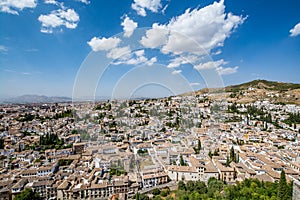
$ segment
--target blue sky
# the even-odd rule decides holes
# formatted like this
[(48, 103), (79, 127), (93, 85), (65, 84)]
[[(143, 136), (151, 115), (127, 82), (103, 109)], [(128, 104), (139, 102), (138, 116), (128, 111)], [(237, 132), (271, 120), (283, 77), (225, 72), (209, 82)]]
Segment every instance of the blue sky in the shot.
[[(241, 1), (228, 0), (222, 1), (198, 0), (129, 0), (125, 1), (115, 0), (106, 1), (90, 0), (70, 0), (66, 1), (44, 0), (2, 0), (0, 4), (0, 97), (28, 94), (36, 94), (52, 96), (72, 96), (73, 88), (78, 88), (78, 95), (90, 95), (95, 92), (97, 96), (110, 96), (113, 92), (122, 91), (131, 95), (142, 96), (160, 96), (154, 93), (160, 90), (160, 95), (168, 95), (168, 93), (178, 93), (190, 89), (199, 89), (208, 85), (213, 86), (237, 84), (255, 79), (263, 79), (299, 83), (300, 65), (300, 0), (278, 1), (271, 0)], [(86, 66), (92, 58), (96, 73)], [(110, 62), (110, 66), (100, 66), (106, 62)], [(80, 93), (87, 89), (88, 93)], [(105, 67), (105, 73), (100, 73)], [(147, 67), (152, 67), (150, 72)]]

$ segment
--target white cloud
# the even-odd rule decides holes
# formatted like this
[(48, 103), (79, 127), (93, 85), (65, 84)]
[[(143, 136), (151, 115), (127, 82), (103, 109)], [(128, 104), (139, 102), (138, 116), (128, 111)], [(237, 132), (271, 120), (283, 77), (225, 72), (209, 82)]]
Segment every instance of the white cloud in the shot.
[(172, 71), (173, 76), (174, 75), (179, 74), (183, 71), (181, 70), (176, 70)]
[(116, 59), (121, 57), (125, 55), (130, 53), (130, 47), (128, 46), (124, 46), (126, 47), (120, 47), (111, 49), (107, 54), (108, 59), (109, 58)]
[(57, 9), (59, 10), (52, 11), (50, 14), (46, 15), (40, 15), (38, 18), (38, 19), (42, 24), (41, 32), (46, 33), (52, 33), (54, 28), (62, 26), (64, 26), (69, 29), (74, 29), (76, 28), (79, 21), (79, 15), (72, 9), (62, 10), (64, 9)]
[(45, 4), (49, 4), (60, 5), (58, 4), (60, 3), (55, 0), (45, 0), (44, 2)]
[(166, 28), (161, 25), (159, 25), (156, 23), (155, 22), (152, 26), (152, 28), (146, 31), (146, 36), (143, 36), (140, 42), (144, 47), (149, 48), (156, 48), (162, 45), (166, 44), (168, 37), (167, 37), (169, 32), (166, 29)]
[(222, 53), (223, 52), (219, 49), (211, 54), (216, 55), (218, 55)]
[(145, 57), (145, 53), (144, 50), (137, 50), (139, 51), (135, 51), (132, 55), (131, 53), (130, 55), (126, 54), (118, 59), (118, 60), (113, 63), (115, 65), (125, 64), (128, 65), (134, 65), (145, 64), (150, 66), (157, 62), (157, 58), (156, 57), (152, 57), (149, 61), (149, 59)]
[(222, 58), (221, 60), (215, 61), (208, 61), (210, 62), (201, 63), (197, 65), (194, 66), (194, 69), (199, 70), (209, 69), (218, 68), (222, 65), (226, 64), (226, 63)]
[(197, 82), (196, 82), (192, 82), (191, 81), (190, 86), (197, 86), (201, 84)]
[(4, 52), (8, 51), (8, 48), (6, 46), (2, 45), (0, 45), (0, 52)]
[(296, 24), (290, 31), (290, 36), (293, 37), (300, 35), (300, 23)]
[(238, 66), (232, 67), (222, 67), (228, 63), (222, 59), (221, 60), (205, 62), (206, 63), (201, 63), (194, 66), (194, 69), (198, 70), (202, 70), (213, 69), (220, 75), (227, 75), (231, 74), (236, 73), (239, 67)]
[(120, 24), (123, 26), (123, 30), (125, 33), (124, 32), (124, 37), (130, 37), (135, 29), (137, 28), (138, 24), (139, 23), (135, 22), (132, 20), (127, 16), (125, 16), (125, 18), (123, 22)]
[[(165, 25), (153, 24), (152, 29), (147, 31), (145, 36), (142, 38), (141, 43), (146, 47), (155, 48), (163, 44), (161, 51), (165, 53), (181, 54), (185, 52), (193, 53), (199, 55), (204, 55), (211, 52), (212, 49), (222, 46), (226, 38), (228, 38), (233, 31), (238, 25), (242, 24), (244, 20), (241, 16), (237, 16), (230, 13), (225, 13), (225, 8), (224, 1), (222, 0), (219, 2), (214, 2), (214, 3), (202, 8), (192, 10), (188, 9), (181, 15), (171, 19), (169, 23)], [(156, 34), (158, 29), (163, 32), (162, 36)]]
[(58, 14), (61, 18), (65, 19), (69, 22), (78, 22), (79, 20), (79, 16), (73, 9), (69, 9), (66, 11), (61, 11), (61, 9), (58, 13)]
[(157, 62), (157, 58), (155, 57), (153, 57), (145, 63), (150, 66), (151, 66), (155, 63)]
[(229, 67), (227, 68), (221, 67), (217, 67), (216, 70), (219, 75), (227, 75), (231, 74), (236, 73), (239, 67), (237, 66), (233, 67)]
[(40, 15), (38, 19), (41, 23), (42, 21), (42, 26), (45, 27), (52, 27), (56, 28), (55, 27), (63, 25), (63, 20), (55, 14), (50, 14), (48, 15)]
[(89, 3), (90, 5), (90, 1), (88, 0), (78, 0), (78, 1), (88, 5)]
[(0, 3), (0, 11), (2, 12), (11, 13), (9, 14), (14, 14), (18, 15), (18, 11), (23, 10), (25, 8), (35, 8), (37, 4), (37, 0), (1, 0)]
[(60, 8), (64, 10), (67, 8), (65, 7), (63, 2), (59, 2), (55, 0), (45, 0), (44, 3), (47, 4), (52, 4), (60, 7)]
[(87, 42), (90, 47), (91, 47), (93, 51), (107, 51), (117, 47), (121, 41), (120, 39), (115, 37), (109, 38), (102, 37), (104, 38), (102, 38), (94, 37), (89, 41)]
[(162, 6), (160, 0), (134, 0), (134, 4), (133, 2), (131, 6), (137, 13), (137, 14), (145, 17), (147, 15), (146, 10), (146, 9), (151, 11), (152, 12), (157, 13)]
[(191, 64), (198, 60), (198, 57), (194, 55), (188, 55), (186, 56), (180, 56), (176, 57), (173, 59), (171, 61), (167, 66), (167, 68), (175, 68), (180, 66), (181, 65), (191, 63)]

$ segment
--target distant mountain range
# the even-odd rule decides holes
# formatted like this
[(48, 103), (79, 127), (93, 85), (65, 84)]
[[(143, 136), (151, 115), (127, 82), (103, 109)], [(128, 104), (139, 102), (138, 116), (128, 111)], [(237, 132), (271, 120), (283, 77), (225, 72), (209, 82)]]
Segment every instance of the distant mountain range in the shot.
[(71, 102), (72, 100), (72, 98), (66, 97), (49, 97), (42, 95), (21, 95), (23, 96), (14, 97), (2, 100), (2, 102), (0, 103), (7, 104), (19, 104), (36, 103), (48, 103), (65, 102)]
[[(271, 81), (263, 80), (255, 80), (237, 85), (228, 86), (222, 89), (222, 91), (226, 91), (227, 95), (229, 101), (244, 102), (252, 102), (258, 100), (270, 100), (275, 103), (295, 103), (300, 105), (300, 84), (292, 83), (287, 83)], [(3, 99), (0, 103), (9, 104), (15, 104), (38, 103), (46, 103), (67, 102), (71, 102), (73, 98), (67, 97), (49, 97), (42, 95), (24, 95), (16, 97)], [(198, 91), (192, 92), (188, 92), (181, 95), (182, 96), (194, 94), (201, 94), (209, 92), (219, 92), (220, 88), (209, 89), (205, 88)], [(94, 98), (80, 99), (75, 101), (90, 101), (94, 100), (98, 101), (111, 99), (108, 97), (98, 97)], [(268, 91), (274, 93), (274, 92), (279, 94), (272, 95), (268, 94)], [(148, 99), (146, 98), (132, 98), (135, 99)], [(256, 90), (251, 92), (251, 89), (255, 88)], [(244, 94), (247, 93), (247, 95)]]

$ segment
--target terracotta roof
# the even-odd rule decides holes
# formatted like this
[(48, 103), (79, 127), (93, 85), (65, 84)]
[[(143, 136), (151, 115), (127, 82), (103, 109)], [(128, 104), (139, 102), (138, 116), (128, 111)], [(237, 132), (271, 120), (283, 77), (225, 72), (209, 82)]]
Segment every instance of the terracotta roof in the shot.
[(170, 165), (172, 166), (168, 166), (168, 170), (170, 171), (183, 172), (197, 173), (196, 167), (186, 166), (182, 166)]

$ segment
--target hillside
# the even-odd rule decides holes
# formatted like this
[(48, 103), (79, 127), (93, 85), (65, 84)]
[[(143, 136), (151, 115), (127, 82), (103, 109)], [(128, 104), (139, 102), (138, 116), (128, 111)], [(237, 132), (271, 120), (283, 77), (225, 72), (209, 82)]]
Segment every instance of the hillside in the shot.
[(296, 104), (300, 105), (300, 84), (290, 83), (277, 82), (264, 80), (252, 80), (254, 81), (243, 83), (238, 85), (234, 85), (228, 86), (224, 88), (205, 88), (194, 92), (190, 92), (182, 94), (182, 96), (191, 95), (199, 95), (207, 93), (215, 93), (211, 98), (218, 99), (225, 99), (230, 102), (245, 103), (249, 103), (257, 101), (263, 101), (267, 100), (273, 103), (288, 104)]
[(277, 82), (264, 80), (252, 80), (254, 81), (243, 83), (238, 85), (228, 86), (224, 89), (229, 92), (234, 92), (238, 91), (247, 90), (250, 88), (264, 89), (269, 90), (280, 91), (280, 92), (297, 89), (300, 89), (300, 84), (290, 83)]
[(249, 82), (238, 85), (230, 86), (226, 87), (225, 89), (227, 96), (227, 100), (229, 101), (241, 103), (248, 103), (260, 100), (261, 101), (269, 101), (273, 103), (288, 104), (296, 104), (300, 105), (300, 84), (288, 83), (277, 82), (264, 80), (256, 80)]

